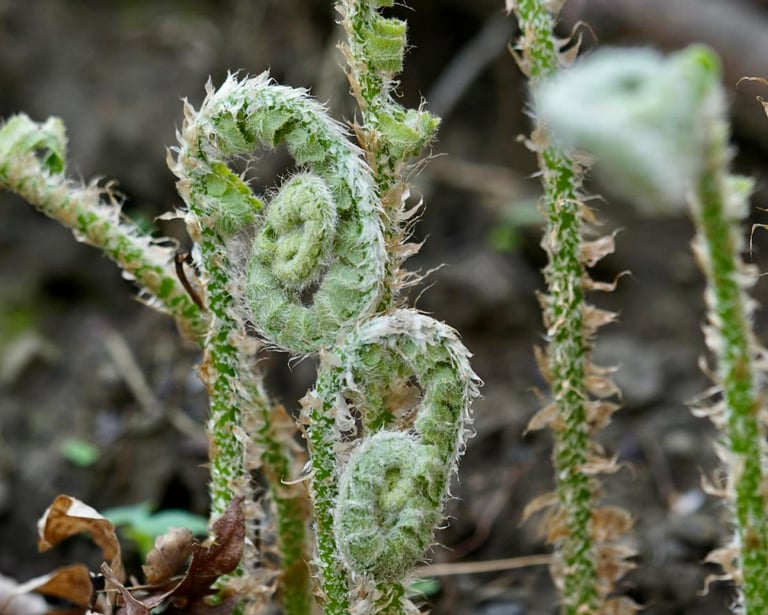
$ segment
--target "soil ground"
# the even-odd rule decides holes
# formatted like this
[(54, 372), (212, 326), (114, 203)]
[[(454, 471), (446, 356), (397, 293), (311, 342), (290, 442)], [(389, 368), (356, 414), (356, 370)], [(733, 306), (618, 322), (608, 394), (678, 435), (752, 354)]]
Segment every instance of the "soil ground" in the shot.
[[(529, 130), (525, 109), (525, 84), (504, 45), (514, 36), (514, 24), (502, 16), (500, 3), (415, 0), (398, 12), (409, 19), (411, 51), (401, 85), (404, 104), (415, 105), (423, 95), (444, 121), (431, 163), (415, 178), (413, 193), (424, 197), (426, 208), (415, 235), (426, 244), (409, 266), (426, 272), (441, 265), (412, 298), (415, 305), (457, 328), (474, 355), (474, 368), (485, 382), (482, 399), (475, 404), (476, 431), (462, 463), (449, 526), (440, 533), (435, 563), (466, 563), (547, 554), (535, 519), (522, 523), (522, 510), (531, 499), (552, 489), (551, 442), (547, 431), (524, 433), (527, 422), (543, 403), (535, 390), (546, 391), (532, 352), (544, 340), (536, 292), (542, 290), (540, 232), (534, 204), (538, 193), (533, 157), (517, 139)], [(0, 235), (0, 574), (22, 581), (61, 564), (96, 557), (82, 541), (43, 555), (36, 553), (35, 521), (57, 493), (70, 493), (99, 509), (142, 502), (206, 514), (205, 394), (194, 373), (197, 350), (181, 341), (172, 322), (135, 301), (135, 292), (108, 261), (14, 197), (2, 193)], [(75, 176), (116, 178), (126, 198), (126, 213), (146, 221), (181, 204), (163, 159), (182, 118), (180, 98), (199, 104), (208, 75), (218, 84), (230, 68), (254, 75), (268, 68), (281, 83), (308, 87), (345, 119), (354, 116), (334, 42), (340, 38), (329, 3), (306, 0), (149, 1), (125, 0), (101, 3), (7, 0), (0, 2), (0, 118), (22, 110), (38, 120), (54, 114), (64, 118), (71, 139), (69, 170)], [(702, 355), (703, 283), (689, 249), (692, 230), (684, 215), (644, 218), (618, 202), (594, 202), (607, 233), (619, 228), (616, 253), (600, 263), (593, 276), (608, 282), (626, 270), (615, 291), (593, 301), (620, 314), (618, 322), (601, 331), (595, 354), (599, 363), (617, 366), (616, 379), (623, 391), (623, 407), (600, 439), (624, 469), (605, 479), (605, 500), (630, 510), (636, 523), (628, 542), (638, 551), (637, 566), (617, 587), (656, 615), (725, 615), (735, 595), (727, 583), (714, 583), (704, 595), (704, 578), (718, 569), (701, 563), (708, 552), (728, 539), (729, 521), (723, 503), (703, 493), (700, 480), (718, 469), (711, 424), (692, 415), (685, 404), (710, 386), (697, 363)], [(428, 601), (436, 615), (542, 615), (556, 612), (556, 595), (545, 565), (443, 576)], [(757, 179), (754, 223), (765, 223), (765, 142), (739, 116), (737, 167)], [(311, 385), (314, 377), (311, 360), (289, 367), (279, 354), (270, 360), (270, 387), (291, 408)], [(591, 25), (602, 42), (655, 43), (653, 31), (616, 30), (617, 15), (599, 16), (599, 2), (573, 2), (596, 20)], [(97, 461), (82, 468), (61, 452), (71, 439), (89, 441), (100, 450)], [(758, 2), (733, 2), (733, 11), (750, 10), (765, 33), (768, 11)], [(751, 259), (765, 272), (767, 238), (757, 229)], [(265, 154), (258, 163), (259, 180), (269, 185), (278, 169)], [(482, 69), (457, 69), (456, 59), (470, 56)], [(157, 403), (166, 411), (166, 419), (144, 421)], [(759, 282), (755, 295), (766, 305), (766, 283)], [(765, 316), (757, 311), (757, 332), (766, 332)], [(473, 56), (472, 40), (488, 51)]]

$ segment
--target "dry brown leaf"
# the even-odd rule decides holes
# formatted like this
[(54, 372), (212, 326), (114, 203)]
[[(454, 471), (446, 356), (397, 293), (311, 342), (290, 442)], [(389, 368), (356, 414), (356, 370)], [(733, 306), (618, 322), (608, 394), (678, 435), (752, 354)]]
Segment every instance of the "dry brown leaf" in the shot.
[[(151, 608), (138, 599), (134, 597), (131, 593), (114, 574), (109, 566), (106, 562), (101, 565), (100, 570), (110, 586), (115, 588), (119, 593), (123, 602), (116, 611), (116, 615), (150, 615)], [(162, 601), (158, 601), (154, 606), (156, 606)]]
[(612, 282), (603, 282), (594, 280), (587, 275), (584, 276), (582, 281), (586, 290), (590, 291), (611, 292), (615, 291), (617, 287), (619, 279), (627, 275), (631, 275), (631, 272), (627, 271), (622, 271), (615, 276)]
[(619, 507), (608, 506), (599, 508), (592, 513), (592, 535), (596, 542), (601, 542), (613, 540), (625, 534), (630, 530), (633, 524), (631, 515), (625, 510)]
[[(758, 77), (742, 77), (737, 84), (737, 86), (743, 81), (756, 81), (765, 85), (768, 85), (768, 81), (764, 78)], [(757, 96), (756, 98), (760, 103), (763, 107), (765, 113), (768, 117), (768, 102), (762, 96)]]
[(537, 496), (526, 505), (522, 513), (521, 523), (523, 523), (531, 516), (544, 509), (555, 505), (558, 500), (558, 495), (556, 491), (553, 491)]
[(217, 604), (208, 604), (201, 600), (197, 600), (190, 604), (188, 608), (184, 611), (184, 615), (229, 615), (233, 612), (238, 601), (237, 597), (230, 597)]
[(635, 564), (627, 559), (637, 553), (632, 548), (624, 545), (612, 544), (602, 544), (597, 547), (597, 566), (599, 578), (609, 580), (612, 582), (622, 577), (631, 570), (635, 568)]
[(34, 588), (35, 592), (44, 595), (64, 599), (79, 607), (88, 608), (93, 600), (94, 588), (89, 570), (85, 565), (76, 564), (58, 568), (48, 575), (38, 578), (41, 582), (45, 577), (49, 577), (42, 584)]
[(147, 554), (146, 563), (142, 568), (144, 572), (147, 584), (156, 585), (165, 583), (182, 568), (191, 554), (194, 538), (189, 529), (171, 528), (167, 533), (156, 538), (153, 549)]
[(48, 574), (33, 578), (14, 588), (13, 593), (19, 595), (33, 592), (67, 601), (78, 607), (78, 612), (83, 612), (91, 605), (94, 589), (88, 569), (85, 565), (76, 564), (59, 568)]
[(114, 525), (91, 507), (77, 499), (66, 495), (59, 495), (45, 512), (38, 522), (38, 550), (45, 551), (52, 548), (67, 538), (83, 533), (89, 534), (94, 542), (101, 548), (105, 559), (113, 561), (118, 560), (120, 556), (120, 547), (116, 534)]
[[(596, 227), (600, 225), (600, 223), (594, 210), (581, 201), (579, 204), (579, 215), (590, 225)], [(585, 161), (588, 166), (592, 166), (593, 158), (588, 155), (585, 156)]]
[(720, 486), (706, 476), (702, 474), (701, 477), (701, 486), (702, 490), (705, 494), (724, 499), (727, 498), (727, 486), (720, 481)]
[(599, 474), (613, 474), (619, 471), (624, 465), (617, 463), (617, 457), (607, 458), (600, 455), (589, 455), (587, 461), (587, 462), (579, 467), (582, 473), (592, 476)]
[(192, 558), (188, 568), (180, 580), (171, 586), (166, 582), (153, 586), (125, 587), (105, 562), (100, 569), (111, 586), (118, 591), (122, 599), (115, 615), (148, 615), (153, 609), (162, 606), (164, 615), (179, 615), (192, 613), (198, 615), (230, 615), (237, 601), (229, 598), (219, 605), (207, 604), (206, 597), (213, 593), (212, 584), (222, 576), (235, 570), (242, 556), (245, 538), (245, 522), (242, 496), (232, 501), (222, 516), (212, 525), (210, 537), (202, 544), (193, 539), (190, 545)]
[(203, 595), (209, 592), (210, 586), (221, 576), (236, 570), (242, 556), (245, 539), (245, 522), (242, 504), (243, 496), (234, 499), (222, 515), (211, 527), (211, 537), (202, 544), (197, 543), (193, 544), (192, 560), (189, 568), (184, 578), (173, 593), (187, 596)]
[(602, 401), (590, 401), (585, 404), (587, 419), (591, 432), (599, 431), (606, 427), (610, 422), (613, 415), (621, 406), (618, 404)]
[(615, 321), (618, 317), (616, 313), (608, 310), (603, 310), (591, 305), (586, 305), (584, 308), (584, 322), (587, 329), (591, 331), (595, 331), (605, 325)]
[[(124, 578), (119, 546), (113, 524), (88, 505), (70, 496), (59, 495), (38, 522), (39, 548), (46, 551), (69, 537), (81, 533), (88, 533), (101, 549), (106, 560), (100, 568), (107, 582), (107, 590), (115, 590), (115, 615), (149, 615), (152, 610), (162, 605), (165, 615), (177, 615), (192, 613), (199, 615), (230, 615), (237, 601), (228, 598), (218, 605), (209, 605), (205, 598), (213, 592), (211, 585), (221, 577), (235, 570), (242, 557), (245, 539), (245, 523), (242, 497), (234, 499), (224, 513), (212, 526), (210, 538), (202, 544), (194, 540), (189, 530), (174, 529), (157, 539), (144, 567), (149, 585), (140, 587), (127, 587), (122, 583)], [(50, 574), (25, 584), (24, 589), (65, 599), (79, 608), (72, 613), (81, 614), (89, 608), (93, 594), (93, 587), (88, 569), (79, 565), (60, 569)], [(190, 566), (180, 579), (173, 583), (173, 577), (191, 554)]]
[(539, 346), (534, 346), (533, 350), (536, 363), (542, 376), (546, 382), (551, 382), (551, 371), (549, 368), (549, 360), (545, 349)]
[(592, 241), (584, 242), (581, 248), (580, 260), (588, 267), (592, 267), (604, 257), (609, 254), (613, 253), (615, 250), (614, 234), (604, 236)]
[(736, 562), (739, 554), (737, 547), (730, 545), (712, 551), (708, 554), (704, 561), (708, 563), (712, 563), (720, 565), (724, 569), (724, 574), (711, 574), (706, 577), (704, 581), (704, 587), (701, 593), (704, 595), (708, 594), (710, 584), (714, 582), (729, 581), (739, 583), (741, 579)]
[(585, 379), (585, 384), (589, 393), (600, 398), (606, 398), (616, 396), (621, 396), (621, 390), (613, 381), (610, 376), (592, 375), (588, 375)]
[(526, 427), (525, 433), (538, 430), (548, 426), (558, 417), (558, 407), (554, 404), (550, 404), (540, 410), (531, 418)]
[(561, 508), (559, 508), (547, 517), (544, 524), (547, 542), (551, 544), (563, 539), (571, 534), (566, 521), (567, 511)]
[(644, 607), (639, 605), (633, 600), (625, 596), (620, 596), (616, 597), (612, 597), (607, 599), (603, 607), (602, 615), (633, 615), (641, 611), (644, 611)]
[(765, 85), (768, 85), (768, 81), (766, 78), (758, 77), (754, 77), (744, 76), (746, 77), (742, 77), (737, 83), (737, 87), (742, 81), (756, 81)]

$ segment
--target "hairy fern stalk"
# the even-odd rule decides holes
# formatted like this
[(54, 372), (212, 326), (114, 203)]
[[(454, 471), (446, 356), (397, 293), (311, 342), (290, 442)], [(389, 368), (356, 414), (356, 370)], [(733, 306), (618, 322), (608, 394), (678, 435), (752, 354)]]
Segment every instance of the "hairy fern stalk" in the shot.
[[(550, 506), (545, 525), (548, 537), (556, 546), (556, 559), (552, 569), (554, 579), (561, 592), (562, 612), (567, 615), (597, 614), (608, 610), (632, 612), (633, 606), (620, 598), (608, 598), (615, 580), (631, 567), (624, 559), (632, 552), (615, 542), (631, 525), (628, 514), (619, 508), (598, 506), (600, 487), (595, 474), (615, 471), (615, 464), (606, 459), (591, 436), (606, 425), (617, 406), (604, 398), (619, 393), (606, 371), (591, 362), (592, 339), (598, 328), (614, 319), (614, 314), (597, 309), (588, 303), (586, 295), (591, 290), (612, 290), (612, 285), (592, 282), (586, 269), (614, 249), (612, 236), (589, 241), (583, 237), (594, 229), (594, 216), (582, 201), (580, 191), (582, 173), (579, 165), (558, 145), (549, 141), (544, 126), (538, 122), (529, 145), (538, 155), (544, 191), (541, 207), (547, 221), (542, 245), (549, 256), (544, 273), (548, 292), (540, 298), (547, 330), (547, 349), (539, 358), (541, 369), (551, 388), (551, 403), (532, 419), (528, 429), (549, 425), (554, 433), (553, 460), (556, 478), (556, 494), (539, 497), (528, 506), (526, 515)], [(534, 88), (569, 63), (570, 54), (561, 52), (561, 43), (553, 35), (553, 19), (544, 0), (520, 0), (508, 4), (520, 22), (521, 34), (518, 44), (518, 62)]]

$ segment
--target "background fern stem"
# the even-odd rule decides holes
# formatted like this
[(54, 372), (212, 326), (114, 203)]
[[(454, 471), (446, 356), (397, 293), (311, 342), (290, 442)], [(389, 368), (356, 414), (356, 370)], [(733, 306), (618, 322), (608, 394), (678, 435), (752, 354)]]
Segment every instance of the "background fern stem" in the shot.
[[(270, 404), (253, 403), (257, 424), (252, 436), (261, 453), (257, 461), (267, 482), (276, 515), (277, 546), (280, 558), (280, 570), (279, 585), (284, 615), (308, 615), (314, 603), (312, 581), (308, 563), (311, 559), (311, 554), (308, 526), (310, 512), (306, 487), (304, 483), (295, 480), (294, 459), (290, 452), (294, 445), (292, 441), (294, 430), (283, 436), (277, 433), (279, 427), (271, 414), (279, 410)], [(259, 400), (268, 400), (268, 396), (263, 387), (262, 377), (253, 378)], [(286, 414), (285, 418), (293, 425), (292, 420)]]
[[(589, 433), (586, 404), (589, 396), (585, 378), (589, 361), (589, 331), (585, 322), (586, 303), (583, 282), (587, 275), (581, 259), (583, 206), (577, 195), (578, 178), (572, 161), (551, 143), (538, 152), (544, 190), (543, 207), (546, 223), (543, 245), (550, 261), (544, 271), (548, 294), (544, 299), (544, 320), (548, 330), (547, 366), (553, 399), (559, 419), (554, 423), (554, 461), (559, 507), (564, 526), (555, 543), (562, 561), (562, 612), (568, 615), (598, 613), (601, 602), (598, 586), (597, 560), (591, 532), (591, 517), (595, 505), (591, 478), (582, 471), (589, 457)], [(556, 73), (559, 67), (558, 49), (553, 34), (553, 19), (540, 0), (519, 0), (515, 8), (522, 33), (520, 43), (522, 54), (521, 64), (533, 86)]]
[(306, 615), (311, 612), (314, 603), (310, 570), (308, 563), (312, 557), (307, 544), (308, 540), (306, 520), (307, 506), (299, 494), (292, 497), (273, 495), (277, 512), (277, 529), (281, 571), (279, 582), (282, 596), (283, 614), (288, 615)]
[(744, 288), (740, 255), (742, 224), (734, 224), (734, 216), (729, 214), (728, 185), (736, 178), (728, 178), (727, 170), (730, 157), (725, 132), (715, 131), (706, 147), (704, 165), (697, 184), (691, 208), (705, 254), (701, 262), (707, 278), (708, 298), (713, 315), (711, 322), (717, 329), (718, 340), (712, 345), (718, 359), (718, 374), (722, 385), (725, 410), (726, 434), (731, 470), (728, 487), (734, 508), (744, 608), (747, 615), (756, 615), (768, 612), (768, 587), (764, 581), (768, 576), (768, 526), (766, 522), (766, 486), (763, 468), (765, 431), (760, 422), (761, 398), (755, 363), (756, 350), (749, 321), (750, 308)]
[(339, 497), (338, 478), (338, 464), (335, 452), (337, 444), (337, 431), (332, 403), (313, 400), (309, 416), (309, 428), (307, 432), (307, 439), (312, 467), (312, 498), (314, 514), (315, 544), (316, 555), (315, 562), (319, 577), (320, 588), (323, 598), (323, 615), (347, 615), (349, 611), (349, 586), (348, 575), (337, 555), (336, 539), (333, 524), (334, 510)]
[(581, 242), (580, 203), (575, 197), (574, 180), (569, 161), (554, 148), (548, 147), (542, 155), (546, 170), (544, 181), (545, 187), (544, 210), (547, 221), (547, 247), (549, 263), (544, 272), (548, 290), (545, 312), (545, 321), (548, 327), (548, 363), (553, 400), (558, 409), (559, 422), (554, 428), (554, 462), (560, 511), (564, 514), (565, 533), (558, 543), (563, 565), (563, 598), (564, 612), (570, 615), (597, 612), (600, 601), (597, 586), (597, 569), (591, 530), (591, 516), (595, 505), (590, 477), (582, 471), (588, 460), (589, 444), (586, 404), (588, 394), (585, 383), (588, 354), (584, 319), (585, 299), (581, 281), (586, 274), (579, 258)]
[(172, 315), (183, 333), (200, 342), (207, 327), (206, 316), (192, 300), (178, 279), (173, 267), (174, 251), (160, 245), (121, 214), (118, 200), (110, 187), (84, 186), (68, 180), (65, 173), (66, 139), (63, 123), (57, 118), (51, 118), (43, 124), (37, 124), (24, 115), (11, 117), (0, 130), (0, 188), (16, 193), (45, 215), (56, 220), (70, 229), (78, 240), (100, 249), (114, 262), (149, 296), (148, 300), (153, 306)]

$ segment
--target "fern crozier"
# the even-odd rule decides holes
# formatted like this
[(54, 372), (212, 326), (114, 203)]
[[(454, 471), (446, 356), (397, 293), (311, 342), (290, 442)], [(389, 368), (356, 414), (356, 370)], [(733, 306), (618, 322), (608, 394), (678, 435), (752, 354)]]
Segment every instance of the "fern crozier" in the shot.
[[(199, 112), (190, 111), (182, 134), (176, 173), (184, 178), (179, 187), (186, 200), (193, 199), (204, 213), (202, 224), (211, 224), (226, 236), (253, 226), (256, 232), (246, 269), (249, 319), (268, 342), (291, 352), (310, 353), (330, 345), (359, 319), (373, 312), (381, 295), (385, 255), (379, 219), (379, 207), (368, 168), (338, 123), (329, 118), (324, 108), (306, 95), (306, 91), (275, 85), (266, 74), (241, 81), (232, 76), (217, 90), (210, 89)], [(231, 158), (250, 154), (259, 147), (272, 148), (284, 142), (297, 165), (307, 169), (286, 181), (269, 202), (254, 196), (243, 179), (234, 174), (224, 163)], [(226, 195), (230, 206), (222, 206), (221, 195)], [(303, 294), (313, 292), (309, 299)]]
[[(323, 363), (316, 390), (317, 399), (345, 426), (349, 410), (344, 400), (349, 398), (360, 413), (365, 435), (352, 452), (340, 475), (334, 526), (343, 562), (350, 571), (380, 580), (400, 580), (421, 559), (432, 538), (434, 528), (440, 519), (451, 476), (462, 453), (469, 423), (469, 404), (477, 394), (478, 380), (468, 365), (469, 354), (450, 327), (412, 310), (398, 310), (391, 314), (378, 316), (364, 323), (333, 351), (333, 358)], [(422, 398), (415, 409), (406, 411), (408, 384), (414, 377), (418, 382)], [(336, 446), (343, 448), (344, 433), (335, 435)]]

